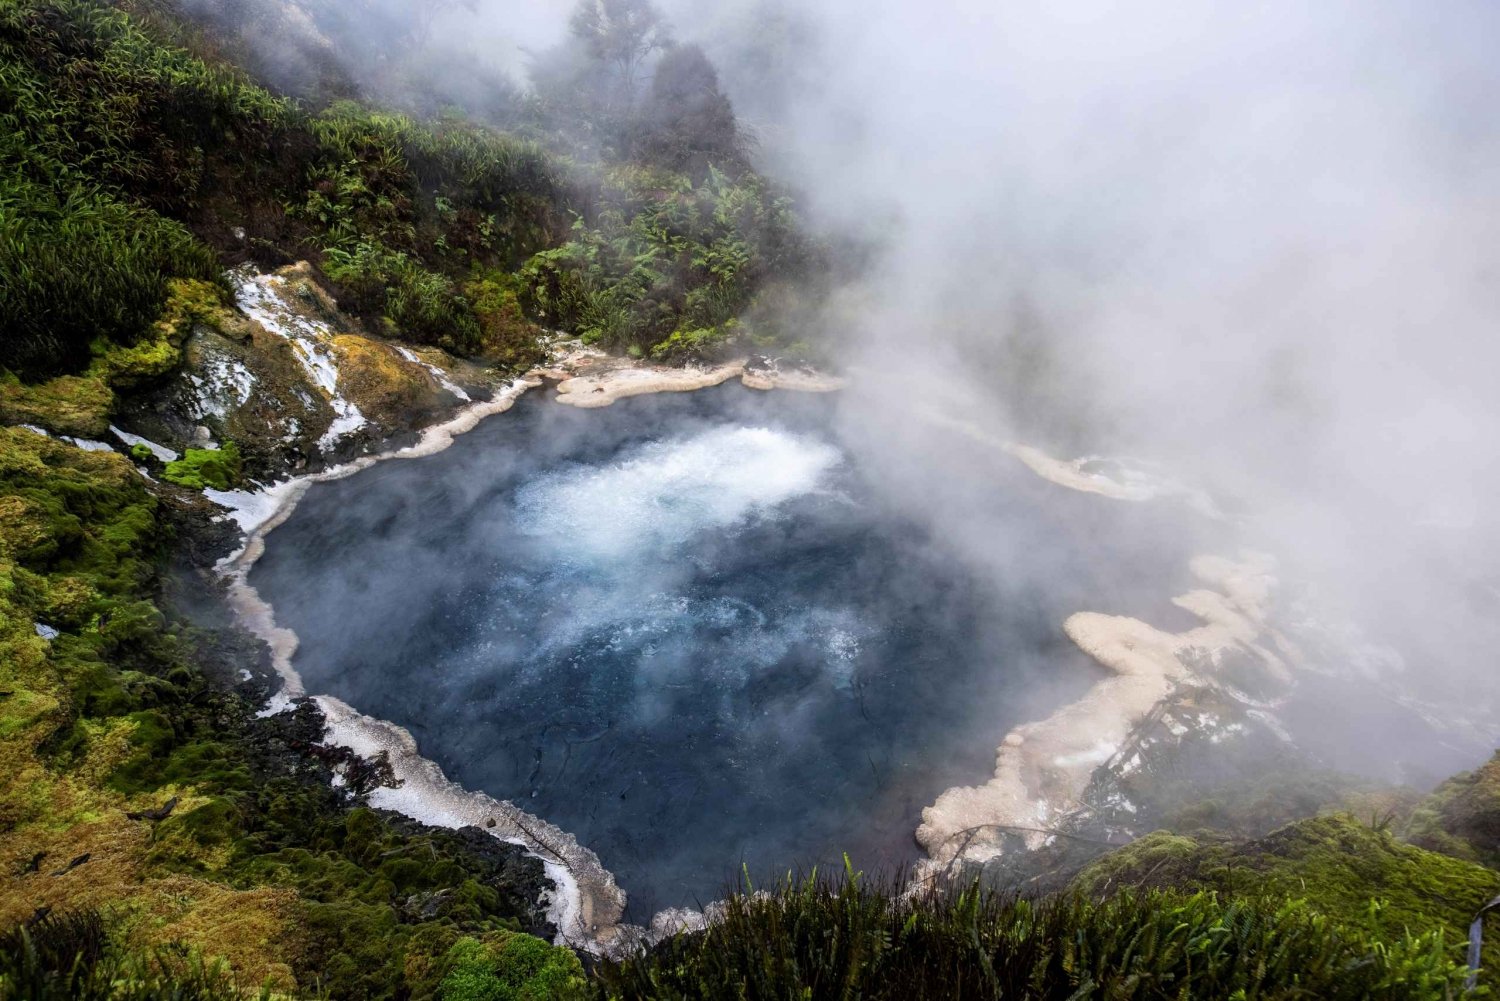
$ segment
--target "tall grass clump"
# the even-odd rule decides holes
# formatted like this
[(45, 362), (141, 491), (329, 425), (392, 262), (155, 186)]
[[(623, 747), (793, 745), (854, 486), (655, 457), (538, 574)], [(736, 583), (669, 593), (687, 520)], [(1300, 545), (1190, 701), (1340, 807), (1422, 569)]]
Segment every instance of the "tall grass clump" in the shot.
[(0, 365), (30, 379), (85, 367), (96, 339), (127, 345), (135, 344), (161, 314), (173, 276), (219, 281), (220, 270), (215, 256), (179, 224), (143, 209), (122, 203), (98, 189), (79, 184), (54, 187), (32, 182), (0, 161)]
[[(116, 949), (107, 938), (103, 918), (93, 910), (56, 915), (49, 914), (0, 936), (0, 1001), (199, 1001), (241, 1001), (252, 996), (239, 987), (223, 964), (210, 963), (195, 954), (164, 950), (149, 956)], [(264, 989), (259, 997), (270, 998), (270, 992)]]
[(1327, 999), (1452, 999), (1460, 994), (1464, 973), (1440, 934), (1409, 935), (1389, 941), (1338, 924), (1299, 901), (1240, 899), (1165, 891), (1126, 892), (1102, 901), (1068, 894), (1033, 901), (977, 888), (909, 896), (849, 873), (839, 878), (790, 879), (769, 893), (733, 894), (723, 906), (722, 919), (701, 933), (682, 933), (624, 961), (604, 964), (598, 974), (611, 999), (891, 999), (1056, 999), (1060, 1001), (1178, 1001), (1182, 999)]

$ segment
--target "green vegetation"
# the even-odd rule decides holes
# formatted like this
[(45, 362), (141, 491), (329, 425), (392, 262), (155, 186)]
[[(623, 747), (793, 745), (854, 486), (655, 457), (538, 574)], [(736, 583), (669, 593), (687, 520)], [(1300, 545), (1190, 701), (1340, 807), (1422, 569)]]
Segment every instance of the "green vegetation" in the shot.
[(738, 332), (737, 322), (756, 288), (807, 265), (811, 251), (797, 237), (791, 206), (752, 174), (734, 178), (711, 167), (702, 182), (656, 169), (623, 168), (610, 172), (601, 193), (604, 204), (595, 227), (575, 223), (573, 238), (563, 246), (536, 254), (522, 270), (524, 307), (544, 323), (579, 332), (586, 340), (614, 348), (653, 352), (657, 358), (686, 358), (721, 350)]
[(96, 338), (120, 345), (134, 345), (163, 311), (172, 275), (216, 280), (219, 270), (213, 254), (196, 242), (182, 226), (78, 184), (38, 185), (13, 170), (17, 158), (0, 151), (0, 289), (0, 327), (7, 331), (0, 343), (0, 365), (30, 378), (83, 367)]
[(163, 19), (144, 21), (90, 0), (5, 0), (0, 5), (0, 122), (8, 139), (0, 149), (0, 276), (6, 289), (0, 319), (20, 336), (7, 336), (0, 364), (28, 378), (80, 369), (96, 336), (133, 344), (161, 312), (171, 276), (218, 280), (217, 251), (249, 251), (270, 261), (309, 255), (346, 287), (349, 308), (373, 318), (387, 317), (404, 336), (470, 353), (480, 348), (475, 313), (456, 285), (473, 267), (511, 264), (554, 242), (560, 230), (561, 181), (554, 161), (534, 145), (457, 121), (428, 126), (345, 102), (316, 115), (255, 85), (238, 71), (167, 43)]
[(1500, 752), (1488, 762), (1477, 770), (1454, 777), (1443, 784), (1413, 812), (1405, 826), (1404, 836), (1413, 844), (1500, 869)]
[(174, 372), (181, 363), (183, 342), (197, 323), (216, 328), (224, 316), (223, 292), (217, 285), (190, 279), (170, 279), (162, 308), (129, 346), (101, 336), (88, 345), (87, 364), (80, 374), (60, 376), (32, 384), (0, 368), (0, 420), (37, 425), (55, 433), (90, 438), (104, 437), (119, 394), (145, 386)]
[(444, 959), (450, 970), (441, 982), (438, 995), (444, 1001), (584, 1001), (593, 996), (577, 956), (565, 949), (552, 947), (531, 936), (503, 936), (497, 941), (482, 942), (472, 938), (461, 939), (449, 951)]
[[(0, 938), (0, 997), (41, 1001), (85, 999), (89, 1001), (175, 1001), (189, 998), (198, 1001), (240, 1001), (247, 996), (222, 963), (206, 963), (199, 954), (182, 955), (164, 951), (147, 957), (121, 950), (110, 943), (102, 920), (96, 912), (80, 912), (64, 915), (47, 915), (29, 927), (18, 928)], [(259, 996), (270, 997), (269, 987)]]
[[(0, 427), (0, 862), (0, 999), (306, 997), (534, 1001), (585, 998), (1452, 998), (1460, 991), (1461, 932), (1478, 904), (1500, 891), (1500, 759), (1447, 783), (1390, 830), (1338, 814), (1298, 820), (1349, 801), (1400, 802), (1329, 776), (1265, 768), (1253, 788), (1183, 766), (1132, 775), (1112, 798), (1189, 835), (1157, 833), (1079, 867), (1056, 866), (1057, 892), (1026, 899), (979, 887), (911, 896), (847, 873), (730, 897), (719, 922), (593, 969), (546, 941), (542, 864), (478, 829), (440, 830), (367, 808), (365, 794), (394, 780), (388, 764), (327, 745), (315, 706), (259, 720), (255, 685), (233, 688), (264, 665), (264, 650), (227, 624), (191, 566), (223, 541), (195, 496), (151, 486), (122, 454), (91, 452), (20, 427)], [(569, 43), (539, 61), (533, 97), (504, 101), (506, 133), (455, 113), (420, 118), (359, 104), (352, 78), (303, 79), (296, 100), (268, 89), (223, 58), (274, 2), (222, 5), (244, 21), (219, 38), (196, 29), (173, 0), (0, 0), (0, 422), (101, 439), (122, 399), (174, 374), (195, 328), (229, 329), (225, 263), (305, 260), (372, 329), (519, 369), (538, 361), (543, 329), (560, 329), (632, 355), (679, 362), (795, 340), (788, 318), (806, 314), (827, 269), (783, 193), (749, 167), (735, 117), (703, 52), (677, 44), (646, 0), (596, 0), (580, 5)], [(239, 446), (228, 441), (163, 465), (140, 445), (130, 455), (180, 487), (230, 489), (244, 476)], [(394, 352), (367, 337), (339, 338), (344, 377), (420, 392), (379, 375)], [(315, 17), (353, 23), (370, 4), (317, 4)], [(404, 44), (419, 45), (428, 4), (408, 24)], [(178, 608), (196, 602), (204, 624), (189, 625)]]
[[(1500, 873), (1466, 861), (1401, 843), (1387, 831), (1369, 827), (1346, 815), (1331, 815), (1300, 821), (1252, 841), (1156, 833), (1110, 854), (1086, 869), (1075, 884), (1083, 892), (1098, 895), (1124, 887), (1150, 886), (1211, 890), (1227, 896), (1264, 896), (1305, 899), (1309, 905), (1347, 925), (1389, 935), (1405, 929), (1442, 930), (1452, 942), (1462, 937), (1477, 909), (1500, 892)], [(1500, 947), (1493, 942), (1485, 957), (1490, 964), (1500, 964)]]
[(187, 449), (181, 458), (167, 463), (161, 477), (172, 483), (192, 489), (201, 490), (207, 488), (224, 491), (229, 490), (238, 485), (242, 472), (242, 459), (234, 442), (229, 442), (219, 449)]
[(624, 999), (936, 998), (1145, 999), (1207, 998), (1442, 999), (1456, 996), (1464, 977), (1451, 944), (1440, 932), (1402, 932), (1384, 938), (1338, 921), (1295, 899), (1258, 895), (1241, 899), (1167, 891), (1124, 891), (1100, 901), (1068, 893), (1033, 902), (973, 888), (959, 894), (905, 897), (850, 874), (839, 879), (790, 880), (767, 895), (736, 895), (726, 903), (722, 922), (697, 935), (679, 935), (641, 956), (600, 970), (609, 997)]
[[(639, 117), (628, 120), (632, 142), (607, 147), (604, 161), (578, 170), (542, 146), (449, 116), (427, 124), (341, 99), (317, 111), (271, 93), (214, 56), (209, 42), (161, 10), (144, 19), (90, 0), (0, 0), (0, 315), (0, 365), (27, 380), (80, 372), (99, 351), (96, 341), (133, 346), (163, 312), (173, 277), (219, 282), (219, 255), (276, 263), (307, 257), (333, 282), (344, 306), (383, 331), (466, 355), (494, 354), (502, 363), (531, 360), (537, 328), (495, 307), (489, 286), (510, 286), (532, 318), (616, 348), (633, 347), (666, 358), (689, 358), (727, 340), (760, 285), (817, 271), (817, 255), (799, 232), (788, 201), (742, 164), (732, 115), (701, 52), (674, 51)], [(563, 139), (555, 117), (613, 113), (591, 105), (551, 110), (532, 128)], [(597, 67), (615, 66), (617, 51), (603, 42), (589, 50)], [(689, 112), (701, 95), (715, 110), (706, 116)]]
[[(351, 806), (350, 798), (389, 778), (378, 762), (363, 767), (344, 751), (321, 747), (322, 724), (309, 706), (290, 716), (256, 720), (251, 703), (211, 682), (257, 662), (255, 648), (233, 635), (184, 625), (162, 612), (160, 567), (180, 515), (157, 499), (123, 455), (89, 452), (24, 429), (0, 428), (0, 830), (0, 855), (10, 867), (0, 899), (0, 930), (26, 929), (33, 945), (14, 954), (0, 997), (38, 997), (27, 986), (44, 974), (63, 976), (52, 996), (72, 996), (66, 982), (75, 957), (54, 939), (64, 933), (37, 915), (99, 910), (104, 944), (81, 975), (107, 984), (131, 969), (146, 982), (185, 970), (152, 966), (159, 950), (180, 960), (197, 949), (209, 971), (220, 958), (239, 983), (357, 998), (436, 990), (441, 959), (459, 938), (545, 929), (535, 901), (541, 886), (541, 865), (479, 831), (439, 831)], [(344, 768), (352, 789), (340, 793), (329, 783), (333, 766)], [(37, 621), (59, 631), (51, 641), (36, 634)]]

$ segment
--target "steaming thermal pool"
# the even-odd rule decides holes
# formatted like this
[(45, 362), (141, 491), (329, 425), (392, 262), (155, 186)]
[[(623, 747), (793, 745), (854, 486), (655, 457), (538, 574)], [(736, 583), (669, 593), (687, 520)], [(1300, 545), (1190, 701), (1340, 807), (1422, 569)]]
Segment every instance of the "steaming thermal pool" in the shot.
[[(309, 692), (326, 693), (405, 728), (454, 781), (507, 800), (571, 833), (596, 852), (630, 896), (629, 918), (645, 922), (659, 908), (714, 900), (744, 864), (758, 881), (849, 853), (862, 868), (901, 865), (918, 857), (912, 836), (922, 809), (950, 786), (984, 781), (993, 767), (995, 747), (1009, 728), (1081, 695), (1101, 673), (1061, 635), (1060, 622), (1078, 608), (1163, 615), (1129, 595), (1167, 594), (1185, 555), (1134, 542), (1133, 509), (1051, 488), (1005, 461), (964, 483), (992, 493), (995, 522), (974, 531), (1021, 539), (1002, 574), (979, 572), (886, 498), (837, 431), (835, 398), (754, 392), (730, 385), (697, 393), (634, 398), (594, 412), (558, 405), (540, 390), (427, 459), (380, 464), (353, 477), (314, 486), (286, 524), (271, 534), (250, 579), (302, 642), (295, 662)], [(912, 474), (942, 480), (942, 456)]]

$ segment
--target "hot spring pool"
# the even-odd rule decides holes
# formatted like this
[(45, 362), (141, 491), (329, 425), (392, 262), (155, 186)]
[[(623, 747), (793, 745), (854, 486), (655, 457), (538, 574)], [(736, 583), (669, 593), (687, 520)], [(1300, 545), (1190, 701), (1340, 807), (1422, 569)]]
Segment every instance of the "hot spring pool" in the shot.
[[(1061, 635), (1061, 621), (1078, 609), (1157, 615), (1138, 595), (1170, 595), (1185, 558), (1142, 529), (1143, 509), (1056, 489), (1004, 459), (978, 478), (995, 521), (972, 529), (1012, 539), (1002, 574), (982, 569), (926, 530), (920, 514), (889, 501), (837, 429), (835, 397), (755, 393), (736, 384), (690, 394), (639, 397), (589, 412), (560, 405), (538, 390), (431, 458), (380, 464), (351, 478), (314, 485), (286, 524), (271, 534), (250, 579), (302, 642), (295, 662), (308, 688), (405, 727), (454, 781), (508, 800), (574, 834), (597, 854), (630, 896), (629, 920), (713, 899), (746, 869), (757, 882), (847, 854), (863, 869), (898, 866), (918, 857), (912, 836), (923, 808), (949, 786), (984, 782), (1006, 731), (1080, 695), (1101, 673)], [(943, 456), (921, 475), (942, 477)]]

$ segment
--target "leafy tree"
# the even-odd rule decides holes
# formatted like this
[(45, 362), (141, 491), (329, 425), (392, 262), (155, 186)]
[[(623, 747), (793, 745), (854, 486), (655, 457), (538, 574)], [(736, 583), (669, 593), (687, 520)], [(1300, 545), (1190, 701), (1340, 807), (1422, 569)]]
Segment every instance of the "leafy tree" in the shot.
[(650, 0), (581, 0), (570, 20), (570, 31), (582, 43), (593, 60), (612, 69), (627, 107), (632, 104), (641, 66), (650, 55), (671, 46), (670, 31), (660, 12)]
[(717, 71), (698, 45), (674, 46), (662, 56), (655, 69), (648, 101), (643, 114), (642, 152), (647, 159), (673, 169), (682, 170), (701, 176), (709, 164), (722, 167), (742, 162), (740, 135), (731, 103), (720, 87)]

